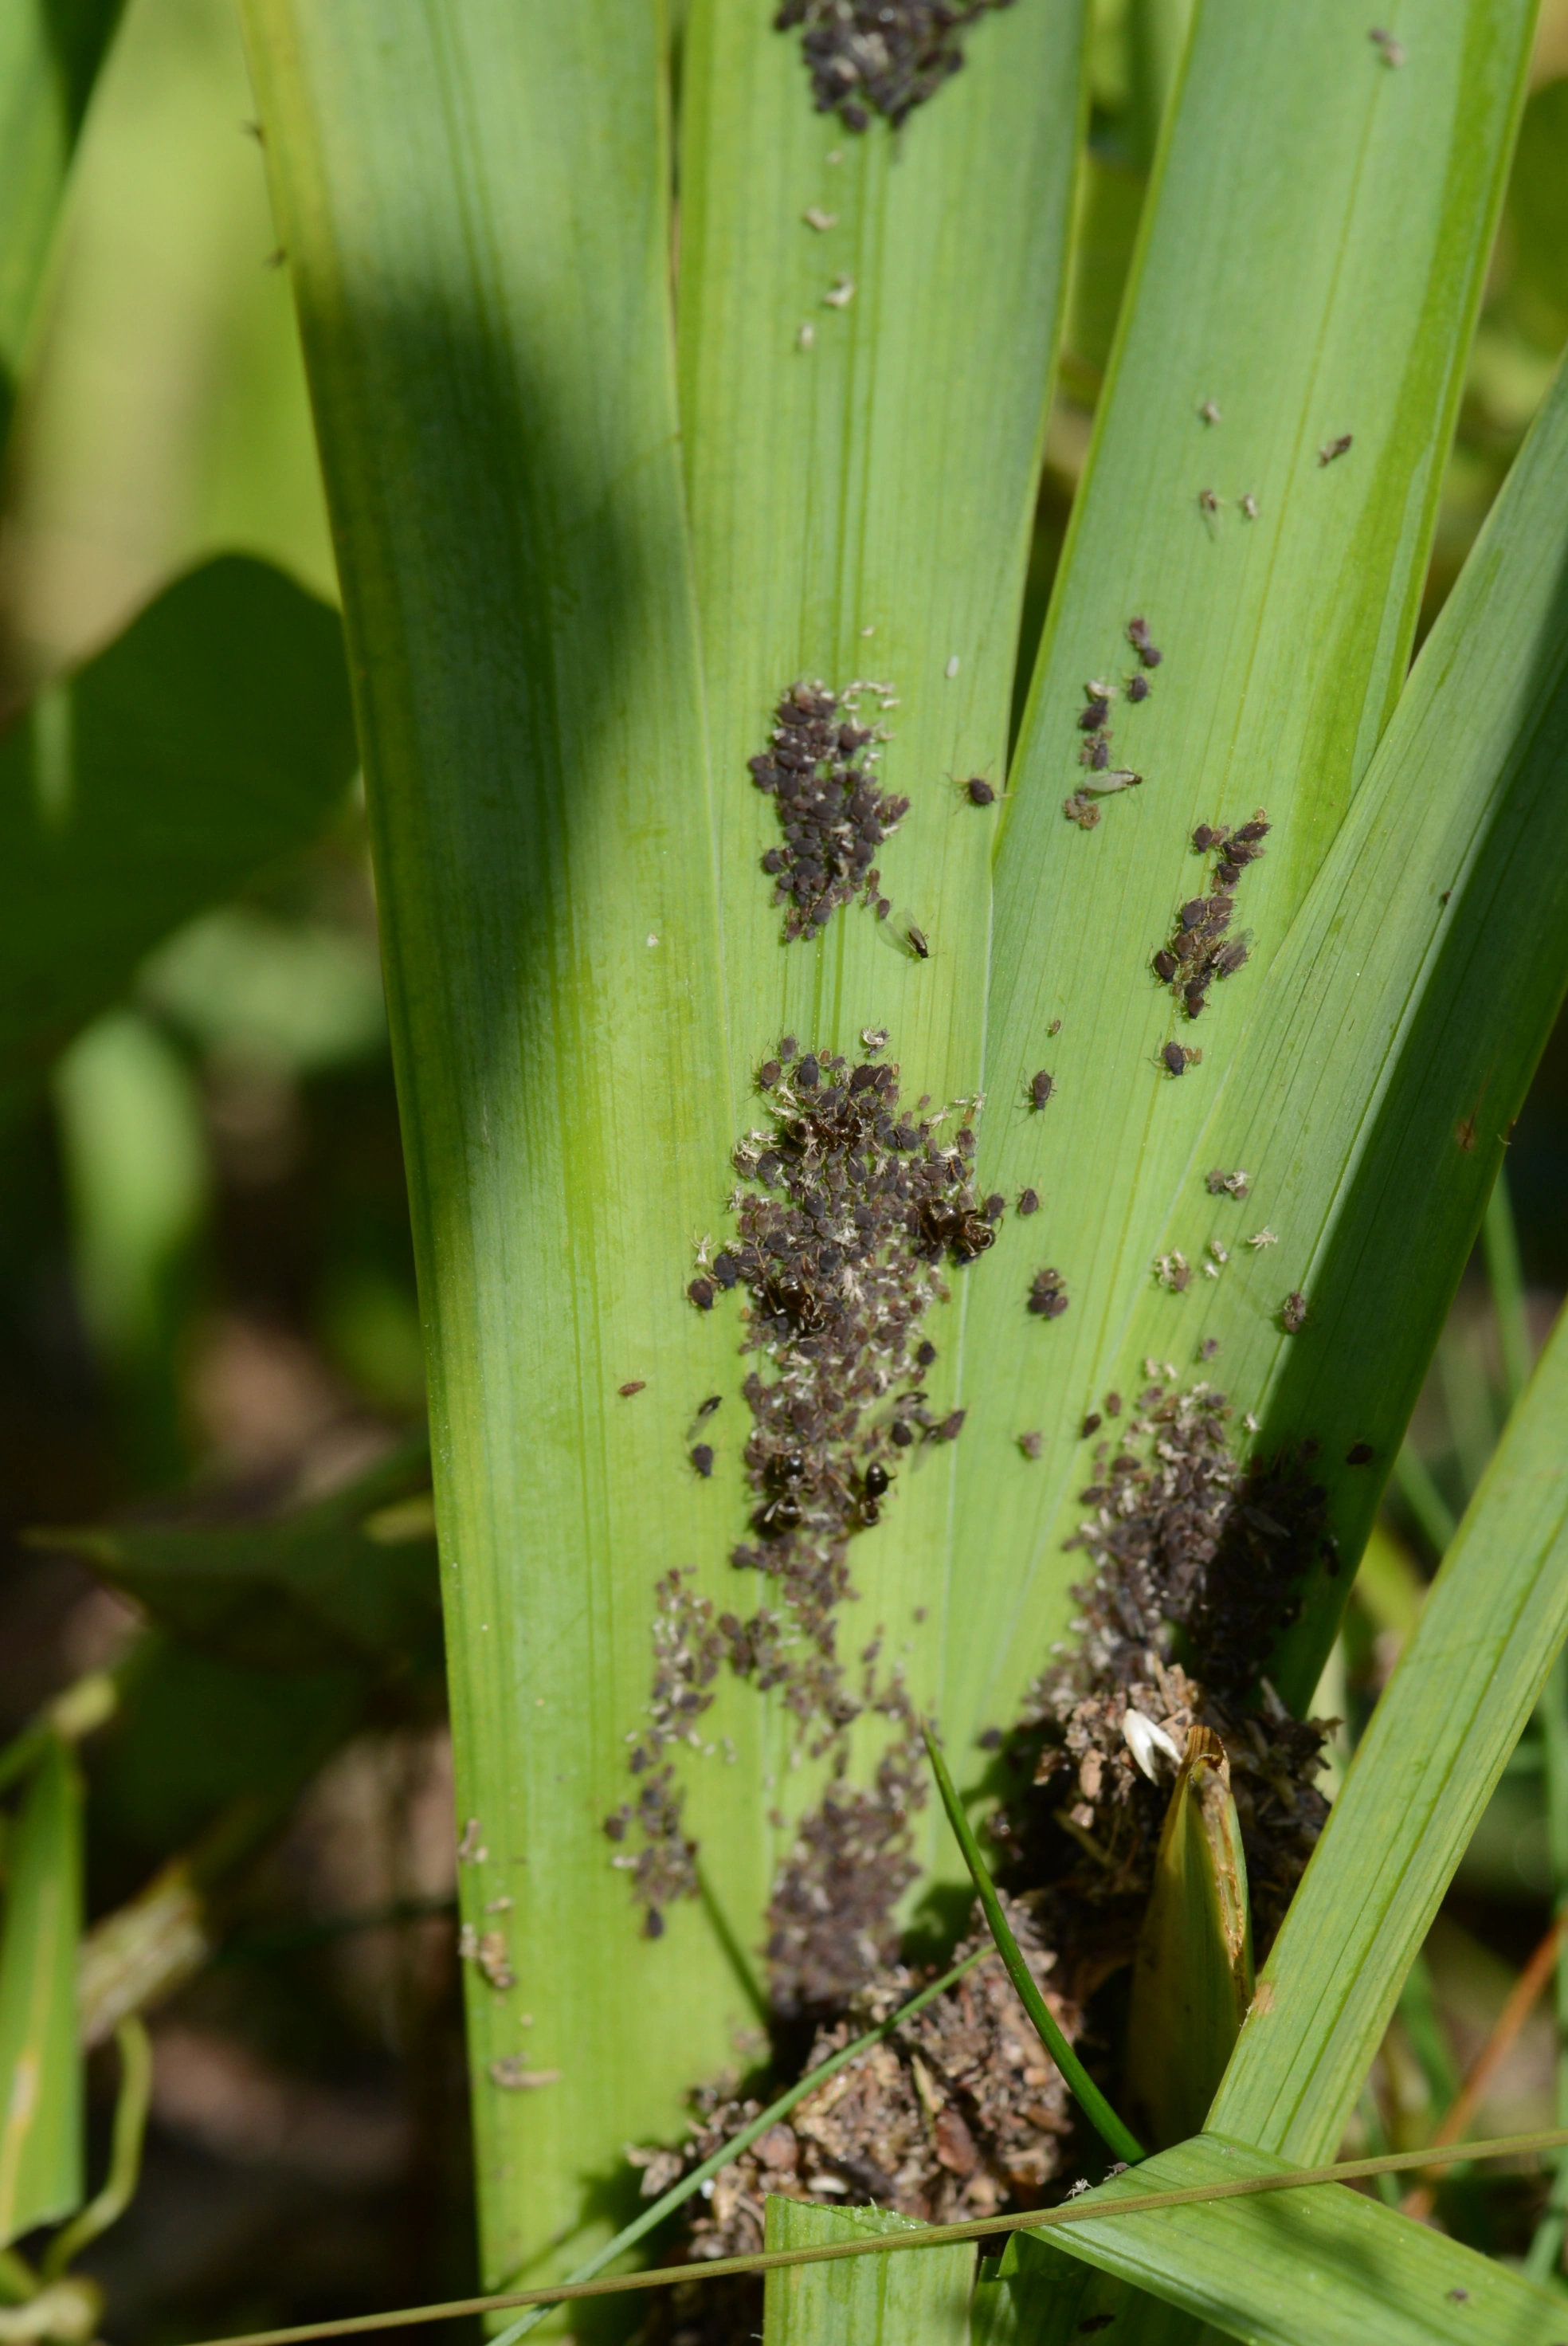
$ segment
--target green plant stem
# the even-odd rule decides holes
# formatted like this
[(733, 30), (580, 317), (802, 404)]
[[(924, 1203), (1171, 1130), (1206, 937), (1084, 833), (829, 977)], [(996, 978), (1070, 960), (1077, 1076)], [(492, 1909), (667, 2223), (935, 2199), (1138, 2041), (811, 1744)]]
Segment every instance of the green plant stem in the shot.
[(1528, 1381), (1533, 1361), (1516, 1229), (1504, 1167), (1500, 1167), (1488, 1204), (1482, 1229), (1483, 1250), (1498, 1331), (1508, 1408), (1515, 1406)]
[(152, 2053), (149, 2035), (140, 2018), (131, 2014), (119, 2023), (115, 2036), (122, 2072), (114, 2120), (109, 2170), (103, 2187), (73, 2220), (56, 2234), (44, 2257), (40, 2275), (46, 2283), (57, 2280), (78, 2253), (111, 2226), (127, 2208), (138, 2186), (152, 2082)]
[(1510, 2158), (1568, 2146), (1568, 2128), (1553, 2128), (1532, 2134), (1421, 2148), (1312, 2168), (1299, 2168), (1106, 2199), (1093, 2192), (1054, 2207), (817, 2245), (809, 2248), (698, 2262), (539, 2289), (495, 2293), (199, 2342), (199, 2346), (309, 2346), (310, 2341), (479, 2315), (524, 2305), (545, 2308), (559, 2300), (643, 2290), (863, 2254), (885, 2253), (1053, 2229), (1086, 2222), (1330, 2184), (1343, 2184), (1435, 2164)]
[(1030, 2019), (1090, 2123), (1116, 2157), (1136, 2164), (1147, 2155), (1090, 2077), (1052, 2015), (1011, 1931), (978, 1845), (930, 1726), (922, 1730), (943, 1806), (972, 1880), (988, 1924), (1009, 1974)]
[(1441, 1559), (1451, 1542), (1456, 1525), (1455, 1518), (1424, 1462), (1407, 1439), (1395, 1458), (1392, 1479), (1420, 1528)]
[[(661, 2196), (567, 2278), (574, 2284), (590, 2280), (642, 2239), (811, 2093), (891, 2035), (945, 1992), (992, 1951), (983, 1948), (964, 1958), (881, 2024), (830, 2057), (776, 2098), (752, 2121)], [(489, 2342), (489, 2346), (510, 2346), (543, 2320), (550, 2306), (538, 2304)]]
[[(1561, 1916), (1568, 1905), (1568, 1654), (1562, 1654), (1553, 1667), (1537, 1708), (1543, 1749), (1549, 1860), (1552, 1878), (1553, 1915)], [(1531, 2280), (1544, 2280), (1560, 2263), (1568, 2219), (1568, 2159), (1559, 2159), (1552, 2188), (1527, 2253), (1525, 2270)], [(1559, 2121), (1568, 2108), (1568, 1936), (1560, 1943), (1556, 1972), (1555, 2024), (1556, 2035), (1555, 2096)]]

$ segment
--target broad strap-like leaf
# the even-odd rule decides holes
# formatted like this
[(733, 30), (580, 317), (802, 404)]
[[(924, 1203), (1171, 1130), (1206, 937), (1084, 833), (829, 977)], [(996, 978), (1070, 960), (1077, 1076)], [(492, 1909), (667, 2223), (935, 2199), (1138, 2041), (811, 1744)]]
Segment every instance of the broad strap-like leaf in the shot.
[[(1314, 1438), (1341, 1565), (1321, 1567), (1271, 1674), (1293, 1706), (1308, 1701), (1333, 1637), (1353, 1565), (1481, 1216), (1512, 1125), (1568, 982), (1568, 380), (1560, 378), (1428, 643), (1348, 821), (1274, 965), (1186, 1166), (1157, 1247), (1202, 1254), (1211, 1233), (1223, 1232), (1232, 1259), (1221, 1277), (1173, 1298), (1148, 1287), (1127, 1336), (1126, 1357), (1191, 1358), (1212, 1339), (1218, 1348), (1211, 1375), (1260, 1423), (1260, 1448)], [(1253, 1178), (1244, 1206), (1207, 1193), (1206, 1168), (1245, 1166)], [(1306, 1323), (1289, 1333), (1281, 1307), (1288, 1293), (1303, 1298)]]
[(338, 616), (266, 563), (225, 556), (169, 586), (104, 652), (41, 693), (0, 742), (0, 862), (7, 913), (0, 937), (0, 1111), (25, 1101), (43, 1069), (76, 1030), (120, 994), (139, 959), (174, 926), (315, 838), (341, 807), (357, 760)]
[(81, 1792), (74, 1756), (63, 1740), (50, 1738), (28, 1782), (18, 1815), (7, 1832), (4, 1922), (0, 1933), (0, 2247), (74, 2210), (83, 2197), (83, 2082), (76, 2022), (76, 1957), (82, 1907)]
[(1331, 2156), (1398, 1997), (1399, 1990), (1568, 1631), (1568, 1317), (1562, 1317), (1448, 1554), (1393, 1676), (1380, 1699), (1271, 1955), (1211, 2116), (1213, 2126), (1300, 2162)]
[[(688, 1464), (694, 1412), (729, 1382), (731, 1336), (685, 1300), (693, 1239), (711, 1229), (733, 1135), (697, 657), (675, 410), (661, 26), (643, 0), (427, 10), (408, 0), (250, 0), (244, 14), (282, 241), (290, 251), (338, 559), (360, 720), (424, 1327), (461, 1820), (475, 1819), (461, 1869), (484, 2266), (494, 2276), (566, 2270), (616, 2227), (596, 2183), (632, 2141), (676, 2133), (686, 2088), (734, 2059), (735, 2031), (754, 2022), (750, 1985), (697, 1903), (672, 1904), (663, 1936), (645, 1937), (605, 1819), (638, 1795), (625, 1739), (647, 1716), (657, 1582), (723, 1551), (721, 1491)], [(736, 1765), (696, 1752), (688, 1831), (729, 1851), (718, 1893), (741, 1916), (758, 1911), (767, 1871), (749, 1780), (757, 1746), (736, 1718)]]
[[(1042, 2275), (1041, 2302), (1049, 2307), (1048, 2277), (1064, 2252), (1121, 2279), (1251, 2346), (1561, 2346), (1564, 2320), (1562, 2296), (1524, 2280), (1517, 2272), (1391, 2210), (1376, 2198), (1333, 2185), (1226, 2199), (1137, 2217), (1059, 2227), (1045, 2243), (1021, 2233), (1003, 2269)], [(1117, 2197), (1276, 2171), (1287, 2163), (1226, 2137), (1206, 2132), (1101, 2188), (1097, 2197), (1113, 2211)], [(1167, 2322), (1137, 2331), (1149, 2346), (1191, 2334)], [(1040, 2331), (1020, 2326), (1019, 2346), (1061, 2338), (1048, 2313)]]
[[(954, 1740), (1006, 1714), (1063, 1624), (1072, 1568), (1060, 1552), (1079, 1515), (1075, 1424), (1112, 1384), (1128, 1390), (1128, 1318), (1154, 1280), (1159, 1233), (1258, 989), (1373, 752), (1402, 679), (1453, 416), (1522, 85), (1532, 14), (1524, 0), (1430, 0), (1390, 70), (1352, 0), (1215, 0), (1199, 13), (1037, 665), (998, 852), (982, 1182), (1009, 1196), (1035, 1186), (1044, 1211), (1006, 1229), (985, 1272), (1016, 1297), (970, 1350), (953, 1572), (972, 1596), (963, 1639), (952, 1641), (941, 1710)], [(1152, 969), (1184, 903), (1208, 886), (1214, 862), (1192, 850), (1196, 825), (1244, 822), (1261, 806), (1272, 824), (1265, 855), (1242, 874), (1233, 928), (1252, 931), (1252, 964), (1214, 985), (1199, 1018), (1189, 1022)], [(1088, 833), (1063, 817), (1064, 799), (1095, 778), (1079, 760), (1086, 684), (1112, 683), (1111, 762), (1145, 779), (1106, 800)], [(1044, 1262), (1061, 1270), (1071, 1308), (1051, 1323), (1025, 1311), (1030, 1276)], [(1043, 1117), (1028, 1113), (1018, 1087), (1042, 1064), (1059, 1086)], [(1126, 632), (1143, 618), (1162, 664), (1145, 669)], [(1204, 1053), (1179, 1078), (1159, 1058), (1172, 1041)], [(1016, 1436), (1033, 1428), (1045, 1437), (1038, 1464), (1018, 1455)], [(1169, 1341), (1194, 1358), (1185, 1321)]]
[[(910, 2255), (876, 2255), (788, 2268), (767, 2274), (763, 2335), (767, 2346), (967, 2346), (974, 2258), (966, 2243)], [(769, 2251), (802, 2248), (858, 2236), (913, 2229), (903, 2217), (866, 2208), (839, 2209), (772, 2195), (767, 2204), (765, 2247)]]
[[(966, 31), (963, 70), (894, 132), (880, 118), (858, 134), (814, 107), (798, 33), (780, 34), (762, 0), (697, 0), (683, 55), (679, 295), (681, 419), (711, 740), (737, 1131), (759, 1121), (753, 1075), (784, 1033), (860, 1057), (862, 1031), (886, 1030), (907, 1101), (973, 1094), (981, 1083), (990, 931), (990, 865), (1000, 818), (1021, 602), (1061, 312), (1084, 85), (1083, 0), (1038, 0), (981, 18)], [(877, 858), (891, 923), (857, 905), (836, 913), (820, 942), (787, 944), (762, 856), (780, 842), (778, 801), (755, 789), (747, 760), (766, 748), (779, 696), (799, 678), (883, 680), (895, 705), (864, 704), (890, 730), (878, 774), (911, 808)], [(935, 1659), (951, 1634), (947, 1545), (955, 1453), (932, 1447), (889, 1500), (883, 1525), (853, 1544), (860, 1612)], [(794, 1724), (781, 1708), (750, 1837), (783, 1851), (793, 1834), (766, 1821), (817, 1797), (820, 1771), (786, 1766)], [(962, 1367), (952, 1311), (933, 1315), (932, 1406), (941, 1416), (957, 1398)], [(730, 1171), (723, 1153), (711, 1163), (704, 1227), (724, 1229)], [(719, 1455), (730, 1539), (740, 1530), (736, 1451)], [(923, 962), (892, 945), (900, 914), (913, 914), (932, 949)], [(962, 785), (988, 780), (994, 803), (974, 806)], [(743, 1853), (714, 1847), (714, 1864), (731, 1872)]]

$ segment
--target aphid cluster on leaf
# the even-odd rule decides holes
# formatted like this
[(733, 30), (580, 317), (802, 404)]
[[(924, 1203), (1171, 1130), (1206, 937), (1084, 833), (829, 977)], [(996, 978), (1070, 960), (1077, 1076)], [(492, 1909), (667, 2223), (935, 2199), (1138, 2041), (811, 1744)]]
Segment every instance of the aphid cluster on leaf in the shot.
[(909, 800), (882, 792), (872, 770), (880, 733), (857, 722), (858, 694), (873, 687), (851, 686), (840, 697), (819, 683), (798, 682), (779, 702), (769, 748), (748, 761), (757, 788), (774, 799), (784, 842), (763, 853), (763, 870), (774, 879), (774, 902), (786, 907), (785, 935), (789, 941), (819, 936), (837, 909), (860, 897), (885, 921), (891, 904), (879, 894), (878, 852), (908, 811)]
[[(1202, 1382), (1182, 1391), (1158, 1378), (1139, 1393), (1130, 1420), (1095, 1443), (1091, 1480), (1080, 1496), (1089, 1514), (1067, 1545), (1091, 1558), (1093, 1576), (1074, 1589), (1083, 1637), (1073, 1651), (1062, 1648), (1031, 1698), (1023, 1723), (1044, 1740), (1037, 1774), (1053, 1818), (1086, 1837), (1092, 1858), (1069, 1875), (1053, 1940), (1064, 1958), (1095, 1913), (1101, 1933), (1118, 1912), (1136, 1918), (1149, 1885), (1169, 1794), (1169, 1748), (1179, 1750), (1195, 1722), (1217, 1730), (1228, 1751), (1260, 1949), (1276, 1928), (1328, 1811), (1314, 1780), (1321, 1768), (1327, 1725), (1295, 1720), (1260, 1683), (1278, 1633), (1296, 1617), (1308, 1572), (1338, 1565), (1310, 1443), (1242, 1464), (1230, 1448), (1227, 1397)], [(1120, 1413), (1120, 1396), (1105, 1395), (1106, 1415)], [(1083, 1431), (1097, 1434), (1102, 1420), (1092, 1411)], [(1029, 1831), (1027, 1812), (1018, 1810), (1013, 1831)]]
[[(1178, 909), (1168, 941), (1151, 957), (1155, 974), (1180, 1004), (1187, 1019), (1196, 1019), (1205, 1007), (1210, 984), (1237, 972), (1248, 958), (1249, 936), (1230, 934), (1237, 884), (1247, 866), (1259, 856), (1270, 826), (1261, 809), (1250, 821), (1234, 829), (1201, 824), (1193, 832), (1193, 846), (1198, 852), (1216, 854), (1216, 869), (1209, 893), (1190, 899)], [(1174, 1065), (1168, 1045), (1164, 1056), (1172, 1073), (1183, 1072)]]
[[(736, 1148), (738, 1235), (712, 1253), (699, 1250), (702, 1309), (733, 1290), (746, 1297), (744, 1348), (761, 1358), (742, 1386), (752, 1421), (744, 1453), (751, 1530), (730, 1561), (764, 1576), (767, 1598), (749, 1617), (717, 1612), (677, 1575), (661, 1584), (649, 1722), (634, 1738), (629, 1764), (640, 1778), (657, 1770), (658, 1799), (633, 1811), (647, 1846), (626, 1864), (648, 1913), (697, 1889), (679, 1821), (681, 1792), (661, 1764), (670, 1744), (703, 1745), (697, 1725), (721, 1663), (760, 1688), (778, 1688), (819, 1755), (839, 1749), (853, 1719), (870, 1707), (895, 1719), (909, 1747), (911, 1800), (923, 1782), (918, 1737), (901, 1679), (880, 1678), (866, 1658), (856, 1675), (839, 1652), (840, 1608), (851, 1594), (849, 1543), (881, 1519), (901, 1460), (916, 1447), (956, 1441), (965, 1413), (933, 1407), (925, 1384), (938, 1351), (920, 1329), (929, 1304), (945, 1295), (943, 1266), (972, 1261), (992, 1248), (1006, 1203), (999, 1192), (980, 1199), (972, 1184), (974, 1126), (921, 1098), (911, 1112), (901, 1107), (898, 1064), (884, 1057), (886, 1029), (865, 1027), (860, 1062), (782, 1036), (756, 1071), (769, 1122)], [(852, 1985), (889, 1923), (891, 1908), (863, 1933), (800, 1938), (795, 1922), (779, 1922), (771, 1985), (784, 2006), (799, 2001), (836, 1964), (851, 1965), (839, 1986)], [(903, 1887), (904, 1809), (888, 1807), (868, 1878)], [(788, 1867), (777, 1897), (792, 1917), (806, 1893)], [(712, 1446), (698, 1440), (687, 1454), (699, 1477), (713, 1472)]]
[(864, 132), (874, 111), (896, 128), (919, 106), (930, 99), (963, 64), (960, 36), (984, 13), (1011, 5), (1011, 0), (785, 0), (772, 19), (776, 31), (802, 30), (802, 46), (817, 112), (836, 113), (848, 130)]

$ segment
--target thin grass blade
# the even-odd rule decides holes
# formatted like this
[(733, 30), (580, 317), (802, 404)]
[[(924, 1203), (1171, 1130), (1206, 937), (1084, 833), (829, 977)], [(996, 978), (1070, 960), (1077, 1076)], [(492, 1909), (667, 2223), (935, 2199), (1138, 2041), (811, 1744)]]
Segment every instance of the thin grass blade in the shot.
[(1560, 1320), (1375, 1711), (1265, 1970), (1255, 2004), (1210, 2115), (1213, 2127), (1298, 2159), (1326, 2157), (1336, 2144), (1414, 1957), (1485, 1804), (1536, 1702), (1568, 1627), (1568, 1473), (1563, 1462), (1568, 1414), (1568, 1320)]

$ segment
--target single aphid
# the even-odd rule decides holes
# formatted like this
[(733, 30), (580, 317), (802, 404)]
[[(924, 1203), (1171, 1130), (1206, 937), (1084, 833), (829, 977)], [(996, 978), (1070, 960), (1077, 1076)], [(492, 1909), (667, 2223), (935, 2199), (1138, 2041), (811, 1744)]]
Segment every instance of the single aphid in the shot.
[(1259, 1251), (1278, 1242), (1278, 1234), (1266, 1226), (1248, 1237), (1247, 1243), (1249, 1249)]
[(720, 1405), (724, 1396), (716, 1393), (706, 1398), (699, 1406), (697, 1414), (699, 1419), (706, 1419), (711, 1416)]
[(646, 1389), (647, 1380), (633, 1380), (621, 1384), (617, 1389), (620, 1397), (629, 1398)]
[(1016, 1439), (1019, 1448), (1024, 1456), (1033, 1461), (1038, 1460), (1041, 1455), (1043, 1447), (1043, 1433), (1037, 1430), (1021, 1433)]
[(1126, 685), (1126, 697), (1130, 702), (1140, 703), (1148, 697), (1151, 689), (1146, 677), (1135, 673), (1128, 678)]
[(1406, 53), (1402, 45), (1392, 33), (1383, 27), (1372, 27), (1369, 32), (1369, 39), (1380, 52), (1383, 63), (1392, 70), (1402, 66), (1406, 60)]
[(1046, 1029), (1047, 1038), (1054, 1038), (1061, 1030), (1063, 1022), (1061, 1018), (1057, 1017), (1051, 1022)]
[(922, 962), (929, 960), (931, 948), (927, 938), (922, 931), (911, 921), (906, 925), (904, 933), (908, 945), (914, 957)]
[(802, 215), (804, 223), (820, 233), (828, 232), (838, 225), (838, 216), (825, 211), (817, 207), (813, 206), (806, 209)]
[(1082, 1439), (1088, 1439), (1098, 1430), (1103, 1421), (1099, 1413), (1090, 1412), (1084, 1418), (1081, 1424), (1080, 1434)]
[(714, 1448), (705, 1443), (694, 1445), (690, 1453), (690, 1463), (699, 1477), (706, 1479), (711, 1477), (715, 1461)]
[(781, 1072), (780, 1063), (774, 1058), (762, 1063), (759, 1069), (757, 1077), (759, 1087), (765, 1090), (770, 1088), (779, 1081)]
[(1032, 1108), (1036, 1112), (1043, 1111), (1056, 1089), (1054, 1078), (1046, 1071), (1043, 1069), (1036, 1072), (1029, 1080), (1028, 1088)]
[(1026, 1187), (1019, 1194), (1016, 1209), (1019, 1215), (1025, 1218), (1033, 1215), (1039, 1210), (1041, 1202), (1037, 1191), (1031, 1187)]
[(793, 1035), (789, 1035), (780, 1039), (778, 1048), (778, 1056), (780, 1061), (787, 1064), (794, 1059), (797, 1050), (797, 1040)]
[(1258, 515), (1258, 506), (1257, 498), (1251, 492), (1243, 494), (1237, 501), (1239, 509), (1245, 518), (1250, 521), (1256, 520)]
[(1214, 401), (1208, 400), (1202, 403), (1197, 409), (1197, 413), (1206, 425), (1211, 426), (1217, 425), (1222, 420), (1221, 411)]
[(1210, 488), (1206, 487), (1197, 492), (1197, 500), (1201, 510), (1207, 517), (1217, 516), (1223, 500)]
[(809, 321), (803, 321), (798, 328), (796, 342), (798, 349), (806, 352), (810, 351), (814, 345), (816, 335), (815, 326)]
[(1320, 446), (1318, 452), (1318, 460), (1320, 467), (1326, 466), (1349, 452), (1353, 444), (1353, 434), (1346, 433)]
[(1163, 658), (1163, 653), (1152, 641), (1146, 619), (1138, 617), (1127, 622), (1126, 636), (1137, 653), (1142, 665), (1146, 670), (1157, 667)]
[(878, 1052), (885, 1047), (889, 1040), (888, 1030), (877, 1028), (861, 1029), (860, 1037), (863, 1047), (869, 1052)]
[(1376, 1454), (1372, 1445), (1363, 1441), (1355, 1443), (1346, 1454), (1346, 1464), (1355, 1468), (1371, 1464)]
[(892, 1478), (886, 1468), (878, 1462), (872, 1461), (866, 1466), (863, 1476), (863, 1487), (867, 1495), (874, 1500), (882, 1497), (890, 1488)]
[(712, 1310), (718, 1290), (714, 1281), (707, 1277), (699, 1276), (689, 1282), (687, 1290), (687, 1297), (699, 1311), (706, 1311)]
[(971, 777), (963, 786), (971, 803), (979, 808), (988, 807), (995, 803), (996, 793), (993, 785), (982, 777)]
[(841, 310), (847, 308), (853, 300), (857, 290), (854, 280), (845, 276), (837, 278), (832, 288), (822, 296), (825, 305)]
[(1299, 1331), (1305, 1325), (1308, 1315), (1308, 1306), (1304, 1294), (1298, 1290), (1292, 1290), (1286, 1298), (1280, 1311), (1280, 1321), (1285, 1331), (1293, 1334)]
[(1172, 1040), (1164, 1046), (1159, 1055), (1160, 1059), (1167, 1072), (1175, 1077), (1183, 1075), (1188, 1066), (1201, 1061), (1201, 1051), (1190, 1048)]
[(1005, 1211), (1005, 1200), (1001, 1193), (991, 1193), (984, 1200), (983, 1210), (985, 1220), (993, 1223), (1002, 1219)]

